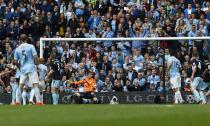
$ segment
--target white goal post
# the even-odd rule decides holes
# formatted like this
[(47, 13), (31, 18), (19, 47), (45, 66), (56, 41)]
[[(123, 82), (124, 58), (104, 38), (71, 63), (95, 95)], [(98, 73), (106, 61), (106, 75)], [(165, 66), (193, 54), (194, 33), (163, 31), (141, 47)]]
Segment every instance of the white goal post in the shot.
[(43, 58), (44, 48), (44, 42), (47, 41), (112, 41), (114, 42), (119, 41), (117, 42), (122, 41), (140, 41), (144, 40), (153, 41), (158, 41), (163, 40), (161, 41), (169, 40), (167, 41), (178, 40), (210, 40), (210, 36), (205, 36), (203, 37), (158, 37), (142, 38), (40, 38), (40, 58)]

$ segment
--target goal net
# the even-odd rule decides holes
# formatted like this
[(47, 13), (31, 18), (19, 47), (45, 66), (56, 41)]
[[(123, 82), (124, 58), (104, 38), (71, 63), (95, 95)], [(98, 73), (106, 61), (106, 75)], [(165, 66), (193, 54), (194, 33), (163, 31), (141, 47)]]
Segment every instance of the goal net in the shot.
[[(209, 43), (210, 37), (155, 37), (151, 38), (40, 38), (40, 58), (43, 58), (46, 53), (51, 54), (53, 50), (49, 49), (49, 46), (53, 46), (53, 48), (62, 48), (63, 52), (70, 50), (74, 50), (77, 56), (71, 63), (68, 59), (70, 65), (76, 62), (76, 63), (79, 68), (82, 61), (84, 64), (82, 57), (90, 61), (86, 61), (88, 69), (92, 69), (95, 73), (96, 72), (100, 77), (104, 75), (100, 71), (105, 71), (106, 77), (103, 78), (105, 82), (107, 76), (114, 76), (111, 77), (113, 85), (112, 90), (123, 90), (123, 92), (127, 92), (127, 90), (141, 91), (152, 92), (159, 92), (163, 93), (165, 98), (167, 97), (166, 92), (171, 90), (169, 82), (169, 78), (166, 71), (166, 64), (167, 60), (170, 56), (170, 50), (177, 52), (177, 57), (180, 61), (182, 66), (181, 72), (182, 80), (182, 91), (186, 91), (190, 92), (190, 86), (186, 86), (187, 72), (187, 68), (190, 67), (189, 62), (192, 56), (193, 52), (196, 52), (202, 60), (204, 62), (208, 61), (210, 52)], [(130, 76), (129, 71), (131, 65), (128, 64), (132, 64), (132, 69), (137, 74)], [(91, 50), (93, 50), (99, 54), (94, 54), (93, 59), (89, 59), (92, 54)], [(122, 89), (118, 87), (115, 88), (118, 82), (120, 83)], [(128, 87), (130, 82), (136, 88)], [(102, 92), (101, 91), (103, 87), (101, 87), (98, 92)], [(121, 80), (124, 82), (115, 81), (116, 80)], [(75, 59), (80, 59), (80, 61), (76, 61)], [(105, 63), (107, 59), (109, 63)], [(79, 53), (84, 55), (77, 55)], [(97, 65), (93, 66), (95, 62)], [(119, 72), (122, 70), (124, 72)], [(48, 47), (48, 50), (45, 48)], [(77, 47), (75, 48), (75, 44)], [(68, 53), (72, 53), (71, 51)]]

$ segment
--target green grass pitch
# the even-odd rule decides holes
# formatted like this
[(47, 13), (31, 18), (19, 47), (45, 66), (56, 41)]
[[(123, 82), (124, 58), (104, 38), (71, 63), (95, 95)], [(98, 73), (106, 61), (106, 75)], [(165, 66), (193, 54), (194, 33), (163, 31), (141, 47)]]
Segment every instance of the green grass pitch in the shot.
[(39, 106), (20, 106), (18, 107), (6, 105), (2, 105), (0, 108), (0, 125), (3, 126), (65, 126), (209, 126), (210, 122), (210, 105), (61, 105), (55, 106), (51, 105)]

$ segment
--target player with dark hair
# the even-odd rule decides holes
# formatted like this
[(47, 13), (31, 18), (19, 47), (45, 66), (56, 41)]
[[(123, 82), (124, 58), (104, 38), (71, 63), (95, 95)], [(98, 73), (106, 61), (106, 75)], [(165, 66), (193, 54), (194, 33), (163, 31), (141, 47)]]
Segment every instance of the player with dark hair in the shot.
[(29, 81), (30, 83), (35, 92), (36, 102), (38, 105), (42, 105), (41, 101), (40, 100), (40, 91), (38, 87), (39, 81), (39, 79), (37, 71), (37, 67), (35, 63), (35, 62), (38, 63), (39, 58), (38, 58), (36, 50), (34, 46), (35, 45), (29, 44), (27, 43), (27, 39), (28, 39), (26, 35), (25, 34), (21, 34), (20, 37), (20, 43), (21, 43), (16, 49), (14, 55), (14, 59), (13, 64), (19, 66), (20, 66), (20, 75), (19, 86), (16, 92), (16, 104), (19, 105), (20, 105), (21, 94), (23, 87), (29, 79)]
[(193, 52), (191, 62), (192, 60), (192, 74), (190, 78), (192, 82), (191, 85), (191, 90), (194, 95), (195, 99), (195, 100), (197, 103), (206, 104), (206, 99), (203, 91), (204, 89), (204, 85), (205, 87), (202, 77), (202, 75), (205, 70), (205, 64), (200, 60), (199, 59), (198, 53), (197, 52)]
[(51, 69), (49, 73), (47, 74), (46, 79), (49, 79), (47, 78), (52, 77), (51, 88), (52, 97), (53, 101), (53, 105), (57, 105), (59, 100), (59, 88), (61, 83), (62, 77), (64, 73), (64, 69), (60, 61), (56, 59), (56, 56), (52, 56), (51, 59), (52, 64), (51, 65)]
[(96, 80), (94, 79), (95, 73), (91, 71), (88, 71), (88, 74), (86, 78), (82, 80), (74, 82), (71, 82), (69, 83), (74, 84), (78, 85), (83, 84), (84, 86), (85, 92), (83, 98), (82, 96), (83, 100), (83, 103), (97, 103), (98, 101), (98, 100), (95, 95), (94, 93), (97, 88), (96, 85)]
[(167, 67), (167, 73), (169, 74), (170, 80), (171, 85), (172, 83), (172, 88), (175, 94), (175, 104), (182, 103), (185, 101), (183, 99), (180, 92), (181, 82), (181, 78), (180, 74), (181, 64), (179, 60), (174, 56), (176, 56), (176, 52), (173, 50), (171, 50), (170, 53), (170, 57), (168, 58)]

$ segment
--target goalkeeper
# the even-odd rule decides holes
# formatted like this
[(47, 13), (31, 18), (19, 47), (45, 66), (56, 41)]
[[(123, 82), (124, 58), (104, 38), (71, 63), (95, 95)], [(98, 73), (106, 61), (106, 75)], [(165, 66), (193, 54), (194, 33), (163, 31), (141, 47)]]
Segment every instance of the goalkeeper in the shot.
[(74, 84), (78, 85), (82, 84), (84, 85), (84, 89), (85, 91), (84, 96), (79, 96), (81, 95), (77, 93), (76, 92), (75, 97), (79, 97), (83, 99), (83, 101), (82, 99), (83, 103), (98, 103), (98, 99), (96, 97), (94, 93), (95, 92), (97, 88), (96, 87), (96, 82), (94, 78), (95, 74), (94, 72), (90, 71), (88, 71), (88, 75), (85, 79), (78, 81), (73, 82), (69, 82), (70, 84)]

